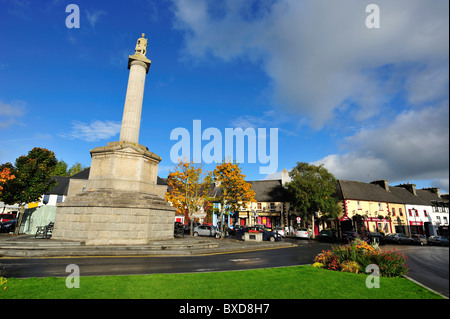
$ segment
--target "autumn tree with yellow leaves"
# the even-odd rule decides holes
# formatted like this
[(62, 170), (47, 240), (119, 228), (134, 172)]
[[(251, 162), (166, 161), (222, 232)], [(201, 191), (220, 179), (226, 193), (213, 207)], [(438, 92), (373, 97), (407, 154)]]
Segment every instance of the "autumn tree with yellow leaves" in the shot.
[(223, 234), (223, 215), (239, 210), (241, 208), (246, 209), (247, 205), (252, 202), (255, 202), (255, 193), (252, 188), (251, 184), (244, 180), (245, 175), (241, 173), (241, 169), (237, 163), (224, 162), (216, 166), (215, 170), (212, 173), (212, 180), (221, 190), (215, 201), (221, 203), (220, 218), (219, 216), (221, 234)]
[(0, 166), (0, 195), (3, 189), (3, 188), (2, 184), (6, 183), (6, 182), (15, 178), (15, 175), (13, 175), (10, 168), (8, 167), (3, 167), (3, 170)]
[(204, 173), (200, 165), (192, 162), (184, 162), (180, 160), (173, 172), (169, 173), (168, 178), (168, 190), (165, 195), (165, 199), (171, 203), (177, 210), (177, 214), (184, 214), (187, 212), (190, 222), (190, 234), (193, 235), (193, 214), (200, 212), (205, 203), (211, 183), (211, 177), (209, 172)]

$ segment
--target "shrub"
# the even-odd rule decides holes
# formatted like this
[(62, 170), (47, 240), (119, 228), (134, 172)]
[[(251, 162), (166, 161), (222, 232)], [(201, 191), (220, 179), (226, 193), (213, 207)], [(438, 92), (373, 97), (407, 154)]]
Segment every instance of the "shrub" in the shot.
[(340, 264), (340, 267), (341, 271), (345, 272), (358, 273), (359, 271), (359, 265), (356, 261), (346, 260)]
[(339, 270), (358, 273), (356, 272), (364, 273), (367, 266), (371, 264), (376, 264), (379, 268), (381, 276), (389, 277), (393, 277), (405, 275), (408, 271), (408, 268), (406, 263), (407, 257), (396, 251), (382, 251), (378, 248), (374, 248), (365, 242), (360, 240), (356, 240), (352, 243), (344, 246), (334, 246), (330, 251), (323, 251), (315, 257), (314, 262), (322, 264), (324, 269)]
[(316, 268), (322, 268), (325, 266), (321, 263), (317, 262), (315, 262), (312, 266)]

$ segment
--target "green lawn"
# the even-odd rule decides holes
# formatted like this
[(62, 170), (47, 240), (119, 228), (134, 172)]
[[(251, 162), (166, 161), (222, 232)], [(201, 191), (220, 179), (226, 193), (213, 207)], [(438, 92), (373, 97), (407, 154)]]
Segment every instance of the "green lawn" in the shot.
[(380, 288), (367, 289), (365, 282), (367, 275), (338, 272), (314, 268), (310, 266), (299, 266), (295, 267), (276, 268), (242, 271), (207, 273), (110, 276), (80, 277), (80, 288), (68, 289), (65, 284), (65, 278), (57, 278), (53, 277), (22, 279), (9, 278), (7, 283), (0, 288), (0, 299), (14, 298), (69, 299), (83, 298), (88, 299), (116, 298), (127, 299), (231, 299), (336, 299), (416, 299), (441, 298), (441, 297), (404, 278), (380, 278)]

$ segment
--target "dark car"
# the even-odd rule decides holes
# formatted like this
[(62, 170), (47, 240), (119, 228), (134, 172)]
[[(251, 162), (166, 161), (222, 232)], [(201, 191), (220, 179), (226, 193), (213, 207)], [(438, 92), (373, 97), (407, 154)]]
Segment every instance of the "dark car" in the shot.
[(397, 234), (392, 234), (394, 235), (390, 237), (390, 241), (393, 243), (400, 244), (415, 244), (415, 242), (413, 238), (409, 237), (402, 233), (395, 233)]
[(380, 245), (385, 245), (386, 241), (385, 242), (385, 237), (382, 233), (376, 232), (371, 232), (367, 235), (370, 244), (371, 243), (376, 243)]
[(449, 246), (449, 240), (446, 238), (442, 236), (432, 236), (428, 238), (428, 245), (436, 245), (445, 246)]
[(259, 232), (263, 234), (263, 241), (279, 241), (283, 238), (282, 237), (281, 235), (272, 231), (270, 231), (260, 226), (253, 226), (249, 227), (245, 227), (238, 230), (236, 236), (241, 239), (245, 238), (244, 237), (244, 233), (249, 232)]
[(342, 234), (342, 241), (345, 243), (349, 243), (351, 242), (358, 237), (357, 233), (354, 231), (344, 231)]
[(230, 229), (229, 234), (229, 235), (236, 236), (237, 236), (239, 230), (243, 228), (244, 228), (244, 226), (238, 225), (234, 225), (232, 229)]
[(17, 219), (13, 219), (6, 222), (0, 223), (0, 232), (4, 233), (13, 232), (15, 229), (17, 223)]
[(327, 242), (331, 242), (335, 241), (336, 238), (335, 235), (331, 229), (326, 229), (328, 230), (322, 230), (319, 232), (318, 239), (320, 241)]

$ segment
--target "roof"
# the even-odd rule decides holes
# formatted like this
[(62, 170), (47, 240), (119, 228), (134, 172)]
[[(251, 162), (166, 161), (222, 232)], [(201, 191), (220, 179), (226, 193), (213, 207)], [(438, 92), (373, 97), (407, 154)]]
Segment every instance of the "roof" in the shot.
[(427, 205), (431, 205), (433, 201), (434, 202), (441, 202), (448, 203), (448, 200), (442, 198), (438, 196), (434, 193), (428, 190), (422, 189), (417, 189), (416, 192), (419, 198), (424, 201), (427, 202)]
[(50, 194), (57, 195), (67, 195), (68, 188), (69, 184), (69, 179), (68, 177), (58, 176), (54, 176), (51, 178), (57, 181), (57, 182), (56, 186), (50, 191), (45, 193), (45, 195), (52, 195)]
[(255, 200), (258, 202), (285, 202), (289, 201), (289, 195), (287, 190), (282, 185), (282, 180), (261, 180), (259, 181), (249, 181), (251, 184), (253, 189), (255, 193)]
[(353, 181), (338, 180), (337, 190), (339, 199), (343, 200), (347, 199), (358, 200), (373, 201), (382, 202), (399, 203), (403, 203), (403, 201), (391, 192), (386, 190), (382, 187), (376, 184), (370, 184), (361, 182)]
[(390, 186), (389, 188), (392, 193), (401, 200), (404, 204), (415, 205), (421, 205), (428, 206), (430, 205), (429, 201), (428, 203), (422, 199), (418, 196), (416, 196), (406, 189), (402, 187)]
[(73, 175), (68, 178), (72, 179), (85, 179), (87, 180), (89, 178), (90, 168), (89, 166), (88, 168), (86, 168), (80, 172)]

